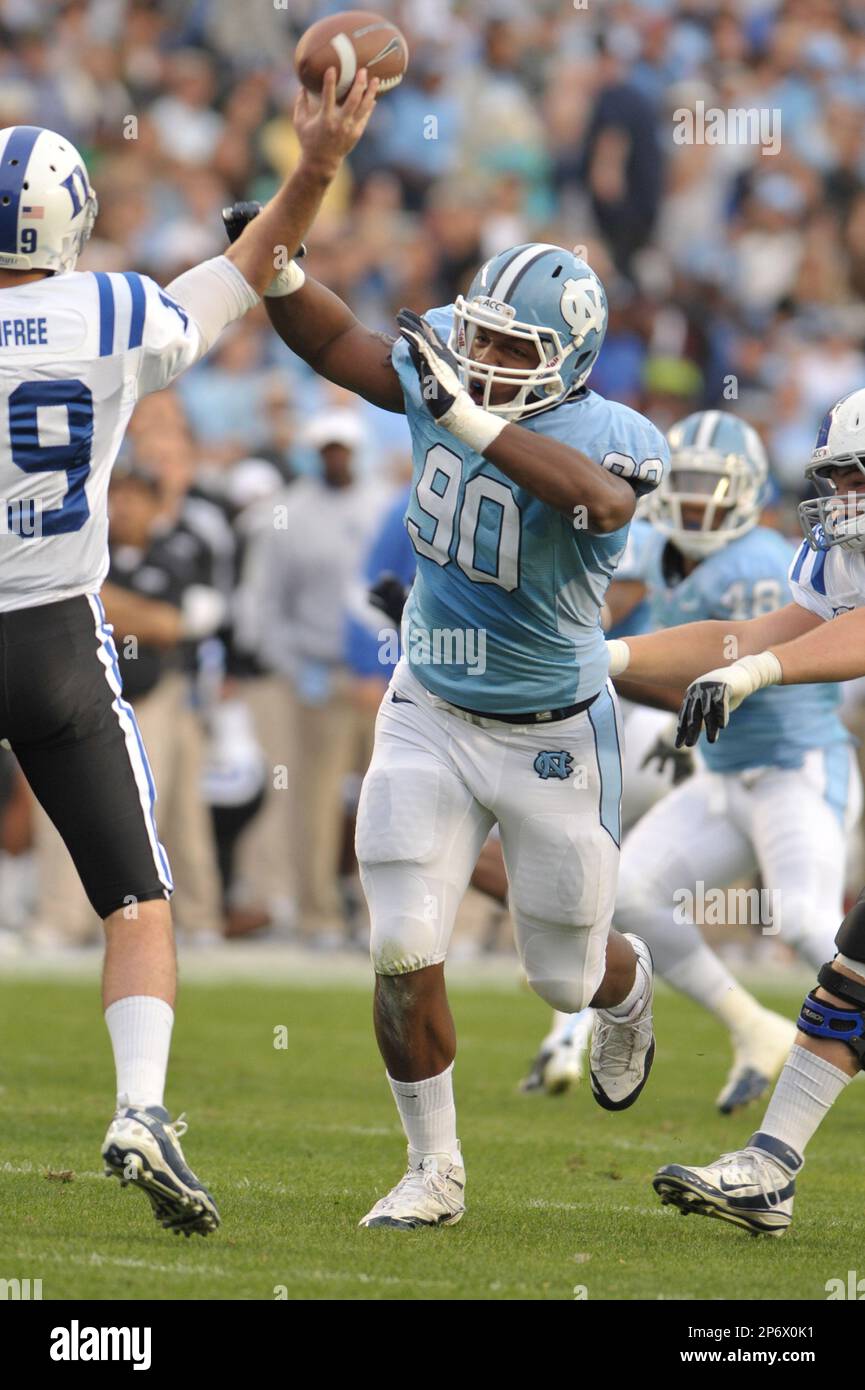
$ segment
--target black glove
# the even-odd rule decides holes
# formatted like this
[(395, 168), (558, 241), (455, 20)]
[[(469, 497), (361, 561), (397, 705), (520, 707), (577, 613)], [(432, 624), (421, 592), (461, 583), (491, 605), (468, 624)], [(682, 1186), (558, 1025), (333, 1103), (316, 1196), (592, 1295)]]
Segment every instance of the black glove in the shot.
[(677, 786), (693, 774), (695, 767), (693, 755), (688, 749), (675, 746), (672, 740), (672, 729), (661, 733), (640, 764), (640, 770), (648, 768), (651, 764), (656, 763), (658, 773), (662, 775), (670, 768), (672, 772), (672, 787)]
[(403, 308), (397, 315), (397, 323), (408, 346), (411, 359), (419, 378), (423, 402), (435, 420), (439, 420), (451, 410), (460, 395), (465, 395), (459, 377), (459, 365), (454, 355), (426, 320), (413, 311)]
[(723, 680), (698, 680), (688, 687), (679, 713), (676, 740), (676, 747), (693, 747), (697, 742), (703, 727), (709, 743), (715, 743), (721, 730), (727, 726), (729, 720), (730, 688)]
[(405, 603), (408, 595), (408, 588), (392, 573), (384, 572), (369, 590), (368, 598), (371, 605), (385, 614), (395, 627), (399, 628)]
[[(229, 241), (234, 243), (248, 224), (262, 211), (262, 204), (254, 200), (249, 201), (239, 201), (222, 210), (222, 218)], [(305, 255), (307, 248), (302, 242), (299, 248), (290, 259), (299, 259)]]

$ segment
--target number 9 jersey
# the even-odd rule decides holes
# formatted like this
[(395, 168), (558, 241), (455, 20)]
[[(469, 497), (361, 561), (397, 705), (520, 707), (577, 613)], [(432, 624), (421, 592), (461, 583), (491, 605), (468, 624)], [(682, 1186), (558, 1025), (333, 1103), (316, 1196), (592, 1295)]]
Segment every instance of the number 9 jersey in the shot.
[(106, 500), (110, 474), (138, 397), (162, 389), (199, 358), (206, 347), (189, 313), (150, 278), (134, 273), (71, 272), (0, 290), (0, 612), (40, 605), (99, 591), (108, 569)]
[[(414, 481), (405, 522), (417, 555), (417, 575), (404, 614), (403, 647), (415, 677), (434, 694), (462, 707), (490, 713), (545, 711), (565, 707), (597, 695), (606, 680), (609, 665), (599, 616), (606, 590), (626, 546), (628, 526), (604, 535), (591, 535), (579, 507), (571, 518), (542, 502), (434, 421), (421, 398), (417, 375), (403, 340), (393, 348), (392, 359), (402, 385), (413, 445)], [(519, 427), (549, 436), (584, 453), (644, 491), (658, 485), (670, 455), (662, 434), (639, 413), (584, 388), (554, 407), (523, 418)], [(442, 338), (447, 340), (454, 311), (446, 306), (424, 315)]]

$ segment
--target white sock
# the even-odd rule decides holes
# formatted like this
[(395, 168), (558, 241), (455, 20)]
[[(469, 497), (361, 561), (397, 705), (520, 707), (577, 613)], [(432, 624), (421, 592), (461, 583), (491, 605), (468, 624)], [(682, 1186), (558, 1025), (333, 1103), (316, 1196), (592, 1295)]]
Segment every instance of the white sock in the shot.
[(641, 1011), (650, 982), (650, 977), (641, 959), (637, 957), (634, 983), (625, 998), (620, 1003), (599, 1011), (613, 1018), (618, 1022), (631, 1022)]
[(759, 1130), (783, 1141), (801, 1155), (829, 1109), (852, 1078), (835, 1066), (798, 1045), (794, 1045), (781, 1073)]
[(115, 1001), (105, 1010), (105, 1018), (111, 1038), (116, 1068), (118, 1108), (143, 1108), (163, 1105), (163, 1101), (174, 1014), (173, 1010), (167, 1002), (157, 997), (134, 995)]
[(541, 1045), (541, 1050), (551, 1049), (568, 1036), (573, 1025), (574, 1015), (553, 1009), (552, 1020), (552, 1025)]
[(432, 1154), (448, 1154), (453, 1162), (463, 1167), (456, 1131), (456, 1115), (453, 1088), (453, 1062), (447, 1069), (434, 1077), (416, 1082), (404, 1082), (388, 1077), (408, 1141), (412, 1166), (417, 1167), (425, 1156)]
[(761, 1006), (735, 979), (713, 951), (702, 943), (698, 948), (673, 967), (663, 972), (663, 978), (673, 987), (716, 1015), (731, 1032), (742, 1031), (762, 1013)]

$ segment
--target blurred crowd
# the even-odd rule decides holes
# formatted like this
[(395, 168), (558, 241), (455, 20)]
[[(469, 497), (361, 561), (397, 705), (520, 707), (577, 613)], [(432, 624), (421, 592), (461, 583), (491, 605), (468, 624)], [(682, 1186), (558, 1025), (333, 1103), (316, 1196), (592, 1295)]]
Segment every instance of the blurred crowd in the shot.
[[(396, 310), (449, 303), (486, 256), (529, 239), (581, 246), (609, 289), (610, 328), (590, 385), (647, 413), (661, 429), (696, 408), (735, 409), (760, 430), (772, 459), (772, 520), (793, 535), (804, 466), (827, 406), (865, 380), (865, 10), (859, 0), (492, 0), (375, 0), (405, 30), (412, 58), (404, 84), (381, 100), (365, 136), (335, 182), (309, 240), (308, 272), (338, 292), (373, 329), (391, 330)], [(350, 637), (371, 552), (398, 511), (411, 463), (406, 423), (322, 382), (277, 339), (261, 308), (226, 334), (206, 361), (136, 411), (111, 493), (112, 568), (105, 595), (130, 700), (137, 710), (159, 789), (159, 824), (175, 873), (178, 926), (193, 939), (277, 929), (312, 943), (361, 938), (363, 915), (351, 846), (353, 809), (384, 677)], [(237, 198), (267, 198), (299, 156), (291, 121), (294, 43), (309, 24), (343, 5), (312, 0), (0, 0), (0, 124), (37, 123), (65, 133), (82, 149), (100, 200), (100, 219), (79, 269), (142, 270), (163, 283), (226, 245), (219, 210)], [(97, 929), (51, 829), (28, 800), (6, 755), (0, 842), (0, 928), (46, 942), (87, 940)], [(723, 138), (682, 138), (718, 112)], [(763, 112), (764, 122), (738, 128), (722, 120), (731, 110)]]

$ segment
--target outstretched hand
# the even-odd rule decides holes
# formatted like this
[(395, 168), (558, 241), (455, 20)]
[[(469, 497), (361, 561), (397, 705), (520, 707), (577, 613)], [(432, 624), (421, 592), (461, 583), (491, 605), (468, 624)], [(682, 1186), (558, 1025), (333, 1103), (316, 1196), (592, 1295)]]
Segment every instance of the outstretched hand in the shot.
[(336, 101), (336, 68), (328, 68), (324, 77), (321, 97), (317, 98), (301, 87), (293, 110), (293, 123), (302, 149), (304, 162), (321, 170), (332, 177), (340, 163), (359, 141), (371, 116), (379, 86), (379, 78), (369, 80), (366, 68), (360, 68), (342, 104)]
[(728, 724), (731, 705), (729, 684), (723, 679), (704, 677), (688, 686), (679, 714), (675, 744), (677, 749), (694, 747), (704, 728), (709, 743), (716, 742), (719, 734)]

